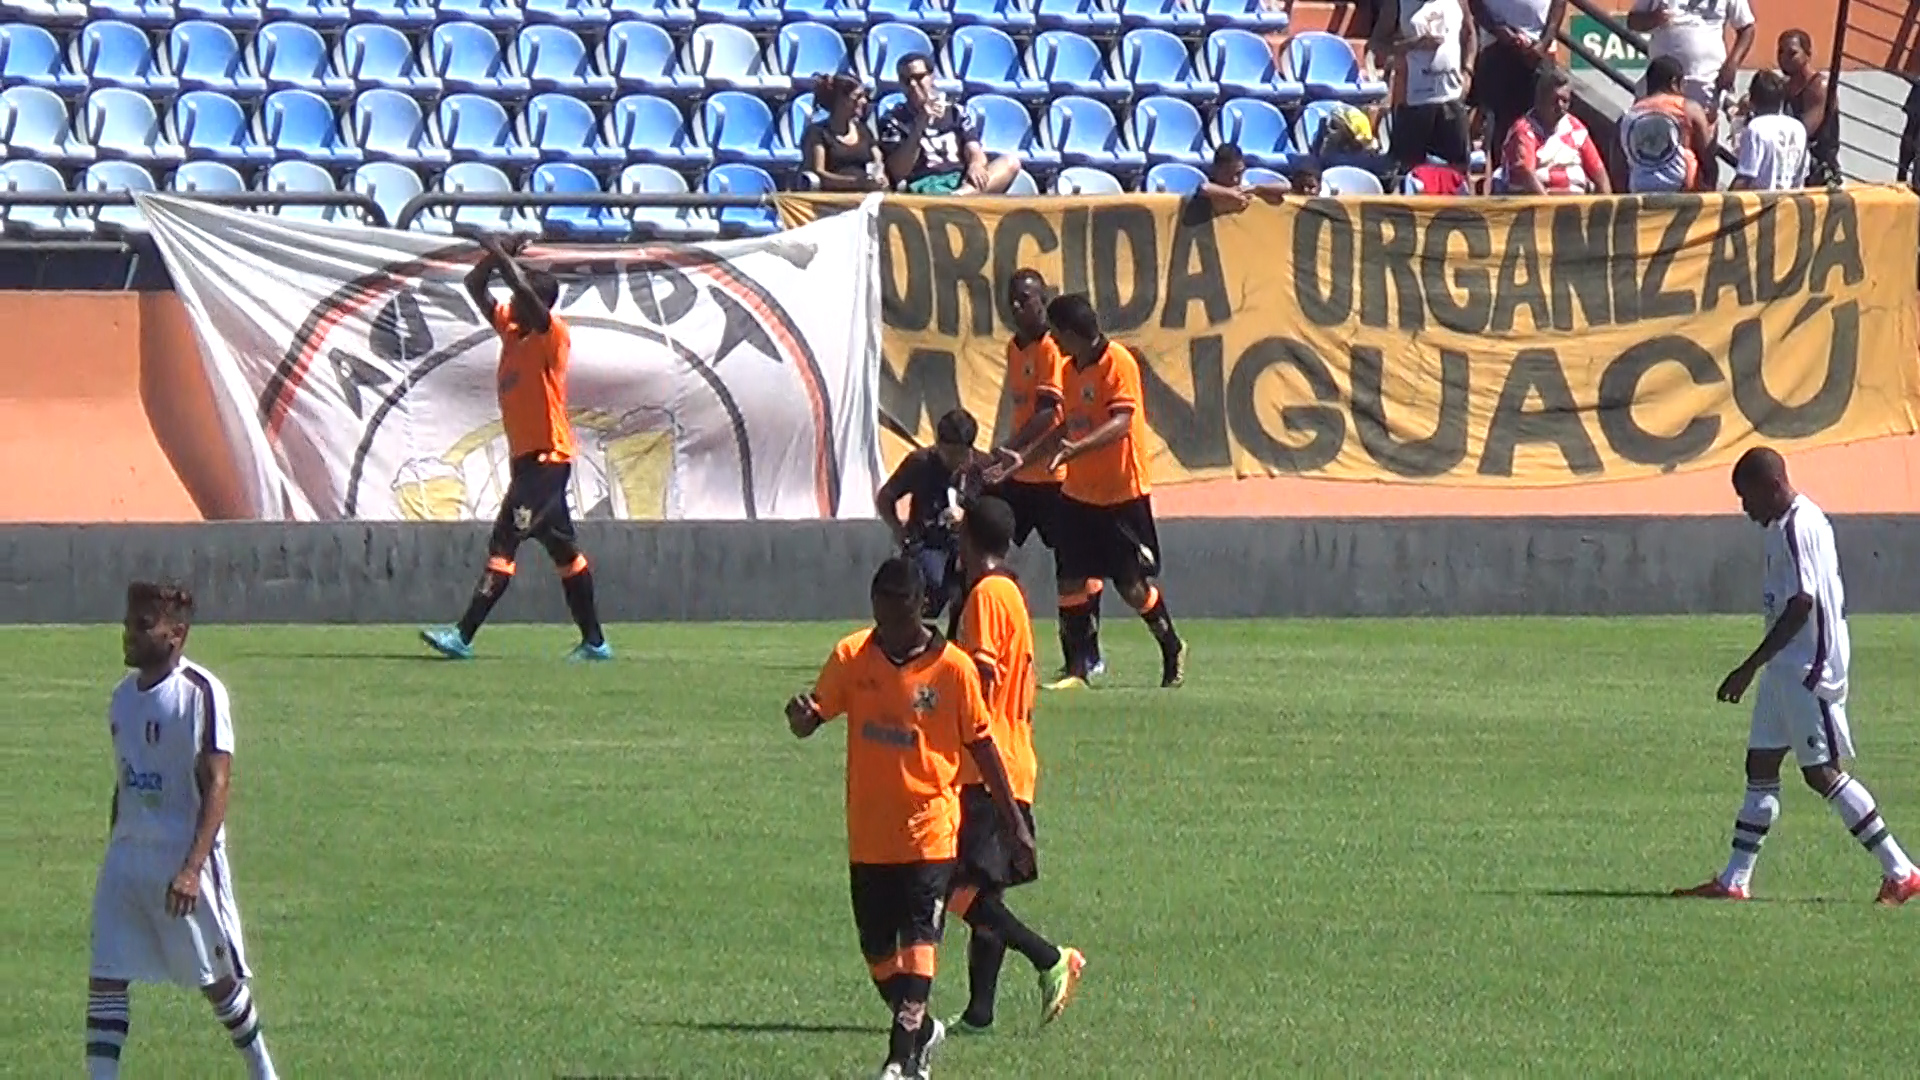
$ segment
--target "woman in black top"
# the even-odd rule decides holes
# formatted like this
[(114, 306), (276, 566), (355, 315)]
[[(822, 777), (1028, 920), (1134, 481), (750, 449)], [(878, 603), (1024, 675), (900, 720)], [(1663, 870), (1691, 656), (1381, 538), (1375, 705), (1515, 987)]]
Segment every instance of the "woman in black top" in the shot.
[(1839, 110), (1828, 111), (1828, 78), (1814, 65), (1811, 36), (1801, 30), (1788, 30), (1778, 40), (1777, 58), (1781, 71), (1788, 79), (1787, 112), (1803, 122), (1808, 131), (1809, 165), (1807, 183), (1809, 187), (1823, 187), (1842, 180), (1838, 164), (1839, 142)]
[(816, 177), (822, 191), (871, 191), (885, 188), (882, 155), (864, 120), (870, 96), (864, 84), (846, 74), (816, 77), (815, 106), (828, 110), (826, 119), (809, 123), (801, 139), (804, 170)]

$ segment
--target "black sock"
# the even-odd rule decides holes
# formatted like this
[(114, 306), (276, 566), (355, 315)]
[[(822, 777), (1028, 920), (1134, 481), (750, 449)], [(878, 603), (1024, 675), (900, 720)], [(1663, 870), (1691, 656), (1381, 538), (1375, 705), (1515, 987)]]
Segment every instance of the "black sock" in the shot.
[(457, 625), (462, 640), (470, 644), (495, 605), (511, 583), (512, 575), (491, 569), (485, 570), (473, 593), (468, 606)]
[[(889, 1033), (889, 1046), (888, 1063), (905, 1066), (916, 1050), (920, 1047), (924, 1032), (930, 1032), (931, 1020), (923, 1007), (930, 996), (931, 980), (928, 976), (895, 975), (889, 982), (895, 987), (893, 1020)], [(922, 1006), (920, 1022), (913, 1030), (903, 1026), (902, 1017), (906, 1004), (918, 1002)]]
[(992, 932), (976, 928), (971, 932), (968, 949), (969, 1001), (962, 1018), (972, 1026), (987, 1027), (993, 1023), (998, 979), (1007, 950), (1005, 942)]
[(1164, 651), (1170, 651), (1180, 642), (1165, 601), (1164, 594), (1156, 591), (1157, 595), (1152, 606), (1141, 612), (1140, 616)]
[(583, 568), (577, 572), (562, 578), (563, 591), (571, 614), (582, 635), (582, 641), (589, 645), (601, 645), (604, 641), (595, 601), (591, 568)]
[(968, 912), (967, 920), (971, 926), (986, 928), (1008, 947), (1024, 956), (1041, 972), (1050, 970), (1060, 962), (1061, 954), (1057, 947), (1019, 921), (1007, 908), (1001, 896), (997, 894), (984, 894), (976, 900)]

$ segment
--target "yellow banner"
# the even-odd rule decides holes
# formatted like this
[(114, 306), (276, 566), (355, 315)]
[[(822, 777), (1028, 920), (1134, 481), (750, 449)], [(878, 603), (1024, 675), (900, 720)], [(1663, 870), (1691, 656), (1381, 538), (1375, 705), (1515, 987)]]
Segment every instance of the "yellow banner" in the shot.
[[(1644, 477), (1727, 464), (1761, 442), (1792, 450), (1915, 431), (1920, 405), (1920, 289), (1916, 285), (1920, 200), (1900, 188), (1864, 188), (1835, 193), (1594, 198), (1291, 200), (1223, 216), (1173, 195), (1051, 199), (889, 197), (880, 215), (886, 359), (880, 404), (890, 458), (929, 441), (938, 415), (962, 404), (1005, 439), (1010, 408), (1001, 391), (1009, 324), (1004, 285), (1015, 268), (1034, 267), (1058, 290), (1088, 293), (1109, 333), (1141, 354), (1157, 482), (1285, 474), (1347, 480), (1531, 487)], [(828, 196), (785, 196), (779, 208), (789, 226), (849, 203)]]

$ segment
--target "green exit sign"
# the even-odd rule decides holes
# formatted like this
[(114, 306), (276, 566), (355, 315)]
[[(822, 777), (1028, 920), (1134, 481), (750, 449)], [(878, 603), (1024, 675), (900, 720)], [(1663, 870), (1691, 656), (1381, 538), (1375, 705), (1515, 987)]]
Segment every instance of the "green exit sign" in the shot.
[[(1646, 55), (1623, 38), (1609, 30), (1593, 17), (1585, 14), (1575, 14), (1569, 24), (1569, 36), (1614, 68), (1626, 71), (1641, 71), (1647, 66), (1648, 59)], [(1570, 53), (1571, 66), (1575, 68), (1592, 68), (1591, 64), (1577, 53)], [(1618, 14), (1613, 17), (1624, 24), (1625, 14)]]

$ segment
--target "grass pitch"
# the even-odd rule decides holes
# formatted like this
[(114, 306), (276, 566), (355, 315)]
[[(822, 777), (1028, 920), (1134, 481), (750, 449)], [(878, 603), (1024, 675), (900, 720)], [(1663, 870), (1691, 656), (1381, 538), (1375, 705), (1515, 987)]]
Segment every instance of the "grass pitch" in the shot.
[[(1912, 1076), (1920, 1001), (1920, 911), (1873, 908), (1879, 870), (1813, 794), (1791, 781), (1747, 906), (1659, 898), (1720, 868), (1740, 793), (1746, 710), (1714, 704), (1715, 684), (1758, 638), (1758, 619), (1185, 623), (1194, 647), (1189, 686), (1162, 693), (1148, 636), (1135, 620), (1110, 617), (1108, 689), (1043, 697), (1039, 713), (1041, 881), (1013, 898), (1031, 924), (1091, 957), (1084, 989), (1060, 1022), (1036, 1036), (1029, 966), (1009, 957), (997, 1036), (947, 1045), (934, 1072), (947, 1077), (1168, 1077), (1306, 1075)], [(786, 732), (779, 708), (848, 626), (616, 626), (617, 663), (581, 669), (560, 662), (570, 630), (489, 628), (471, 664), (427, 661), (407, 628), (201, 628), (190, 649), (232, 688), (239, 739), (230, 838), (250, 960), (271, 1046), (287, 1078), (621, 1076), (780, 1078), (861, 1077), (878, 1069), (885, 1020), (856, 951), (844, 874), (840, 726), (801, 744)], [(119, 668), (117, 629), (0, 631), (0, 687), (8, 701), (4, 877), (10, 893), (2, 1074), (38, 1078), (80, 1072), (89, 906), (114, 774), (102, 713)], [(1861, 775), (1910, 849), (1920, 840), (1920, 619), (1856, 619), (1852, 714)], [(197, 995), (136, 989), (126, 1077), (243, 1076), (240, 1064)], [(943, 1017), (964, 1002), (964, 953), (951, 930), (934, 1002)], [(1044, 667), (1055, 662), (1050, 626), (1041, 628)]]

